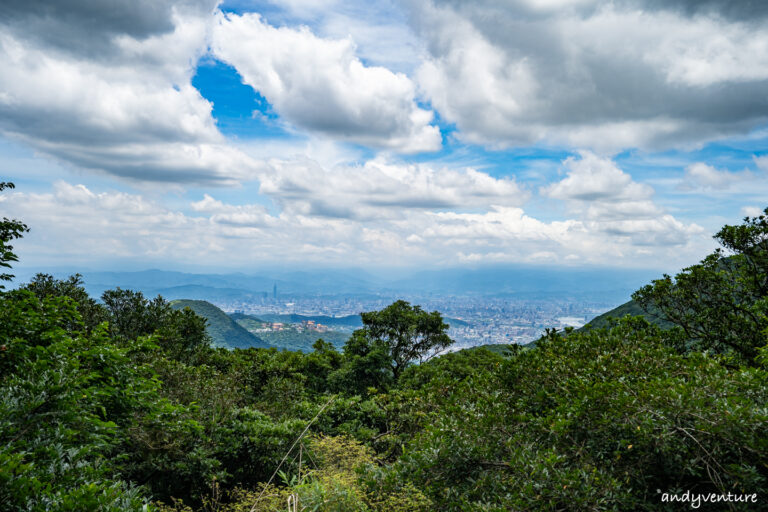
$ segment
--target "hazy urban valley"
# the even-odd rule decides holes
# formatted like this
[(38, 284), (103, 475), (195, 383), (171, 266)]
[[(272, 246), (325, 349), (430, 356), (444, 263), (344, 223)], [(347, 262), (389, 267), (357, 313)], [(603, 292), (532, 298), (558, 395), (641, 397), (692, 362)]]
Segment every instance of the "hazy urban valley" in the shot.
[[(82, 273), (85, 287), (95, 299), (104, 291), (116, 287), (141, 291), (148, 297), (159, 295), (168, 300), (206, 301), (218, 307), (246, 329), (273, 347), (311, 350), (312, 342), (321, 337), (340, 349), (355, 329), (361, 327), (360, 313), (382, 309), (396, 300), (404, 300), (430, 311), (439, 311), (450, 326), (448, 334), (454, 341), (450, 351), (490, 344), (526, 344), (540, 337), (547, 328), (580, 327), (593, 318), (627, 301), (634, 288), (659, 272), (638, 270), (622, 271), (601, 269), (573, 271), (543, 267), (524, 267), (519, 266), (465, 270), (448, 269), (399, 276), (394, 273), (375, 276), (360, 270), (272, 271), (261, 275), (239, 274), (200, 274), (153, 270), (126, 272), (92, 272), (75, 268), (54, 273), (60, 278), (77, 273)], [(35, 274), (35, 269), (21, 269), (17, 282), (27, 281)]]
[[(255, 300), (211, 301), (226, 312), (241, 312), (265, 319), (295, 315), (307, 317), (325, 316), (335, 318), (357, 315), (361, 312), (382, 309), (398, 298), (420, 305), (425, 309), (440, 311), (451, 327), (448, 332), (455, 343), (452, 348), (456, 350), (484, 344), (528, 343), (539, 337), (548, 328), (580, 327), (589, 319), (616, 306), (616, 302), (598, 301), (586, 301), (568, 297), (549, 300), (538, 299), (460, 296), (430, 296), (408, 295), (396, 297), (382, 295), (381, 297), (309, 297), (293, 296)], [(306, 330), (306, 320), (273, 322), (262, 328), (269, 331), (293, 329)], [(322, 326), (313, 328), (321, 336), (326, 330), (350, 333), (359, 326), (353, 323), (332, 325), (322, 324), (322, 320), (314, 320)]]

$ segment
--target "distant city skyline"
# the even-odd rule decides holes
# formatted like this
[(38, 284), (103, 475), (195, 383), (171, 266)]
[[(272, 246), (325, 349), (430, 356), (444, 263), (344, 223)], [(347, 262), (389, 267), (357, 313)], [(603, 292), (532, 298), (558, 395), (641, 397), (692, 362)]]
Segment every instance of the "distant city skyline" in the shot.
[(700, 259), (713, 249), (712, 233), (768, 206), (768, 8), (759, 2), (622, 0), (530, 0), (459, 2), (444, 0), (314, 1), (208, 0), (74, 1), (58, 3), (7, 2), (0, 10), (0, 176), (18, 187), (0, 194), (0, 215), (24, 220), (32, 230), (16, 244), (21, 268), (72, 267), (102, 269), (198, 269), (257, 272), (259, 268), (419, 269), (519, 265), (642, 268), (673, 272)]

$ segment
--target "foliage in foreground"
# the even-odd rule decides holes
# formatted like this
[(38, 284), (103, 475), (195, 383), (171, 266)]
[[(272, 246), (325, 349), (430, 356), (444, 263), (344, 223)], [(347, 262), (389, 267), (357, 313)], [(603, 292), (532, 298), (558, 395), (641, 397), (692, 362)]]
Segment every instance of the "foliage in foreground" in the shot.
[(685, 269), (673, 278), (666, 275), (634, 293), (633, 298), (646, 310), (657, 310), (663, 319), (673, 324), (681, 331), (679, 338), (681, 345), (698, 350), (707, 350), (728, 355), (743, 363), (750, 364), (754, 362), (760, 347), (765, 345), (768, 328), (768, 207), (762, 216), (745, 218), (743, 225), (725, 226), (713, 237), (723, 246), (698, 263)]
[(722, 358), (695, 352), (683, 355), (664, 345), (660, 332), (641, 319), (627, 319), (610, 329), (563, 337), (556, 335), (540, 342), (535, 350), (522, 351), (504, 362), (498, 372), (468, 382), (455, 392), (462, 397), (423, 431), (393, 468), (402, 478), (408, 477), (437, 502), (441, 510), (660, 510), (660, 492), (735, 493), (768, 492), (768, 383), (764, 369), (749, 368), (731, 369), (722, 364)]
[[(302, 510), (358, 511), (461, 510), (678, 510), (661, 501), (660, 493), (757, 493), (761, 502), (742, 506), (745, 511), (765, 508), (768, 494), (768, 356), (765, 296), (768, 224), (762, 216), (717, 234), (733, 254), (709, 259), (672, 279), (659, 280), (639, 293), (667, 316), (679, 327), (666, 332), (638, 318), (627, 318), (609, 328), (563, 336), (550, 329), (533, 350), (511, 349), (501, 355), (481, 348), (429, 358), (449, 343), (441, 317), (402, 302), (364, 316), (365, 327), (351, 337), (342, 353), (320, 339), (309, 354), (268, 349), (229, 350), (211, 348), (203, 320), (190, 310), (174, 311), (166, 301), (125, 290), (108, 291), (99, 303), (86, 295), (78, 276), (63, 281), (41, 274), (21, 290), (0, 292), (0, 504), (9, 511), (79, 510), (286, 511), (289, 498)], [(0, 264), (16, 261), (10, 243), (27, 227), (6, 218), (0, 233)], [(729, 315), (722, 327), (706, 315)]]

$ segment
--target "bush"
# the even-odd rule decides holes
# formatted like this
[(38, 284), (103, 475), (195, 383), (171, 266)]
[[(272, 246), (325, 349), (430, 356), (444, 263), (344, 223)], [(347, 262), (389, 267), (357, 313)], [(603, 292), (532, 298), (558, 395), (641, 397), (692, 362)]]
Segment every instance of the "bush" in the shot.
[(614, 328), (540, 341), (537, 349), (520, 353), (503, 364), (496, 375), (465, 384), (452, 405), (429, 426), (395, 466), (401, 478), (410, 479), (436, 501), (442, 510), (483, 509), (491, 504), (502, 509), (583, 510), (657, 510), (661, 502), (657, 490), (725, 493), (735, 489), (762, 494), (768, 490), (768, 416), (764, 407), (768, 397), (766, 372), (754, 368), (728, 369), (717, 357), (699, 353), (680, 355), (662, 343), (659, 331), (641, 319), (626, 319)]
[(155, 398), (155, 388), (131, 363), (126, 352), (110, 343), (102, 329), (89, 335), (67, 332), (63, 326), (77, 325), (80, 321), (74, 302), (66, 298), (38, 298), (30, 292), (14, 292), (0, 296), (0, 441), (0, 501), (6, 510), (121, 510), (140, 509), (145, 503), (143, 490), (121, 480), (122, 462), (119, 448), (126, 432), (116, 423), (126, 419), (138, 404)]

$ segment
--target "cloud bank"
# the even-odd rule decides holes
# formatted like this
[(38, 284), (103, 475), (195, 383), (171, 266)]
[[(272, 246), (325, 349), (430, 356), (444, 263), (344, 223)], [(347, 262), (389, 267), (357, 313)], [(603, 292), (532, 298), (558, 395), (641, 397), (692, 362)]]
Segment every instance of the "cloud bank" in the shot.
[(571, 207), (571, 219), (543, 222), (522, 209), (530, 194), (513, 180), (492, 177), (474, 169), (441, 169), (380, 160), (369, 161), (362, 166), (323, 167), (318, 162), (303, 160), (272, 161), (262, 172), (260, 192), (280, 207), (275, 209), (259, 204), (230, 204), (210, 192), (182, 207), (172, 208), (139, 195), (116, 192), (95, 192), (82, 185), (58, 182), (50, 193), (35, 194), (15, 192), (3, 198), (1, 204), (26, 219), (35, 229), (21, 247), (40, 255), (75, 261), (116, 257), (154, 259), (206, 265), (217, 262), (244, 267), (255, 261), (331, 263), (338, 260), (361, 265), (442, 265), (499, 262), (544, 262), (566, 264), (609, 264), (619, 258), (626, 264), (642, 262), (650, 252), (676, 260), (702, 248), (702, 228), (679, 221), (653, 202), (651, 188), (635, 182), (608, 160), (586, 153), (563, 162), (567, 177), (543, 191), (549, 195), (563, 197)]
[(709, 140), (744, 132), (767, 121), (768, 101), (763, 91), (768, 87), (768, 34), (765, 10), (752, 4), (739, 8), (732, 2), (675, 2), (639, 1), (599, 2), (595, 0), (549, 1), (527, 0), (463, 2), (447, 0), (412, 0), (408, 3), (414, 25), (426, 43), (428, 55), (418, 72), (418, 82), (426, 99), (448, 120), (456, 124), (460, 139), (496, 147), (517, 146), (535, 143), (562, 144), (610, 152), (627, 147), (658, 148), (699, 145)]

